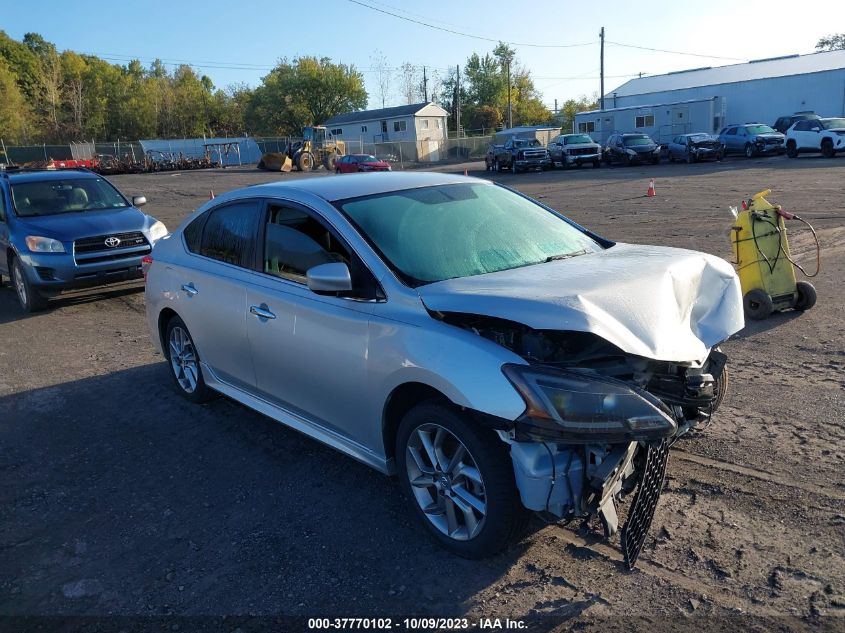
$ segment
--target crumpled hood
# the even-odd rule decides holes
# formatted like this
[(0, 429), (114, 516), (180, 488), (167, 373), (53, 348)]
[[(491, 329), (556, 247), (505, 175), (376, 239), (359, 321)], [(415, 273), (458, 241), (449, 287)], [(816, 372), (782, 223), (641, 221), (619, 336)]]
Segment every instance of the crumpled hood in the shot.
[(684, 362), (705, 360), (711, 348), (744, 326), (742, 299), (738, 277), (729, 263), (712, 255), (681, 249), (619, 243), (604, 251), (522, 268), (438, 282), (417, 288), (422, 300), (430, 310), (484, 315), (514, 321), (535, 329), (592, 332), (628, 353), (658, 360)]

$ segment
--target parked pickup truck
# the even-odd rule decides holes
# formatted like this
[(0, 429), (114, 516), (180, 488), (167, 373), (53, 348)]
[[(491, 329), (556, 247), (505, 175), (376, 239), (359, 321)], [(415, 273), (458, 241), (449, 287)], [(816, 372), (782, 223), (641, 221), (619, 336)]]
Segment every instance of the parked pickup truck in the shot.
[(551, 169), (553, 165), (549, 154), (545, 147), (536, 139), (511, 138), (503, 145), (491, 145), (486, 156), (486, 169), (498, 172), (509, 168), (514, 174), (529, 169)]
[(550, 142), (548, 147), (553, 164), (559, 163), (564, 167), (569, 167), (573, 165), (579, 167), (583, 164), (589, 163), (596, 167), (600, 167), (602, 157), (600, 145), (594, 142), (588, 134), (563, 134), (556, 137)]

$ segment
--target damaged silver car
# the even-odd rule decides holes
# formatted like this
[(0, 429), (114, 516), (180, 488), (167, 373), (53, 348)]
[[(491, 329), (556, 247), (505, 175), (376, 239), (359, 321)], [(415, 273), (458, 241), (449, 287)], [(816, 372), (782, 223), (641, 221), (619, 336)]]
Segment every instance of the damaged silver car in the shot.
[(482, 557), (495, 553), (519, 536), (532, 511), (554, 521), (593, 516), (608, 537), (618, 530), (618, 504), (632, 496), (621, 538), (626, 561), (633, 566), (646, 536), (661, 492), (670, 444), (683, 433), (709, 420), (725, 393), (728, 370), (717, 345), (743, 326), (741, 290), (731, 265), (717, 257), (685, 250), (615, 243), (594, 234), (551, 209), (505, 187), (483, 180), (431, 173), (383, 173), (350, 179), (318, 178), (250, 187), (220, 196), (201, 207), (175, 232), (158, 242), (149, 261), (146, 294), (148, 325), (179, 392), (198, 403), (220, 392), (381, 471), (397, 476), (413, 511), (439, 543), (463, 557)]

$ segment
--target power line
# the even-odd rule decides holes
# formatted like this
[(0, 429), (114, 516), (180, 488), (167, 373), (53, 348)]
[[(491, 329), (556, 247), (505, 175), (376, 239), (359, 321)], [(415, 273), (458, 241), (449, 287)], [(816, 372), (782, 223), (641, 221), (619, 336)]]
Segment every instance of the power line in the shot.
[(627, 48), (657, 52), (688, 56), (706, 58), (717, 59), (729, 61), (743, 62), (748, 60), (736, 58), (714, 55), (703, 54), (670, 50), (627, 44), (606, 40), (606, 43), (617, 46)]
[(351, 3), (406, 21), (429, 28), (461, 36), (485, 41), (498, 43), (500, 42), (514, 46), (542, 48), (567, 48), (580, 47), (594, 45), (596, 42), (591, 42), (575, 44), (558, 44), (558, 45), (515, 42), (475, 35), (435, 25), (391, 12), (377, 7), (366, 4), (358, 0), (349, 0)]

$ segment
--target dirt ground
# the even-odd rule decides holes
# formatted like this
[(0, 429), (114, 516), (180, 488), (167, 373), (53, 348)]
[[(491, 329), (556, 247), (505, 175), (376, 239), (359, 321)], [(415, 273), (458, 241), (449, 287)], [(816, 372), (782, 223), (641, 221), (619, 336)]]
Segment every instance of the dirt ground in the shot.
[[(730, 259), (728, 207), (762, 188), (773, 188), (771, 199), (813, 223), (823, 248), (817, 307), (805, 313), (787, 312), (750, 324), (726, 344), (731, 378), (727, 399), (709, 430), (678, 442), (670, 457), (668, 481), (637, 570), (625, 571), (616, 538), (607, 543), (579, 525), (545, 525), (537, 521), (521, 543), (497, 557), (480, 562), (459, 559), (438, 548), (406, 509), (395, 481), (224, 398), (198, 408), (176, 395), (161, 358), (153, 353), (144, 322), (144, 294), (138, 284), (64, 297), (45, 312), (24, 318), (7, 283), (0, 291), (0, 612), (0, 629), (59, 626), (60, 620), (19, 620), (7, 616), (130, 616), (124, 623), (154, 616), (184, 616), (184, 620), (154, 620), (166, 630), (199, 630), (202, 616), (214, 616), (226, 631), (267, 625), (266, 616), (328, 617), (404, 615), (464, 616), (475, 629), (483, 618), (518, 618), (530, 629), (620, 630), (837, 630), (845, 628), (845, 340), (843, 336), (845, 257), (845, 159), (800, 158), (632, 168), (602, 168), (495, 176), (611, 239), (700, 249)], [(248, 184), (298, 177), (240, 169), (113, 177), (125, 194), (148, 196), (147, 211), (172, 227), (210, 195)], [(791, 223), (793, 251), (814, 269), (812, 238)], [(279, 620), (276, 630), (305, 628), (305, 620)], [(486, 177), (482, 164), (469, 164), (469, 174)], [(655, 179), (657, 196), (644, 197), (650, 177)], [(81, 618), (79, 626), (101, 621)]]

